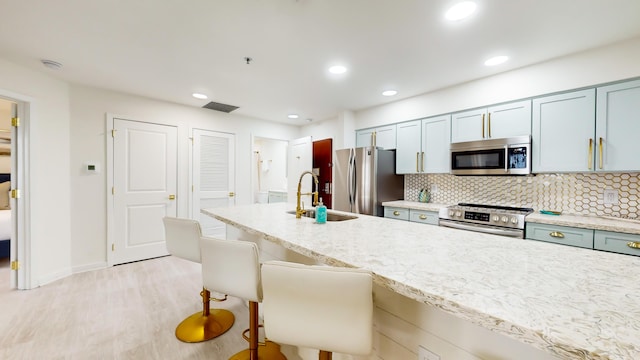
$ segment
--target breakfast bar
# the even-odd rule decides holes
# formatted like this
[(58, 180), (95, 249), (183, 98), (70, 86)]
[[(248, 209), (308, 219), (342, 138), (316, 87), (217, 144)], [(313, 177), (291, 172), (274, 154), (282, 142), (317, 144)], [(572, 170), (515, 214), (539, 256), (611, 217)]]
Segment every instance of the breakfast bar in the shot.
[[(640, 283), (637, 278), (637, 271), (640, 267), (640, 258), (528, 240), (518, 239), (362, 215), (354, 219), (316, 224), (313, 218), (297, 218), (287, 212), (293, 209), (291, 204), (279, 203), (220, 208), (202, 209), (203, 213), (224, 222), (227, 226), (327, 265), (364, 268), (373, 271), (375, 284), (395, 293), (497, 334), (527, 345), (534, 351), (542, 351), (548, 358), (571, 359), (640, 359)], [(487, 358), (507, 358), (484, 353)], [(472, 354), (467, 358), (480, 358), (483, 354)]]

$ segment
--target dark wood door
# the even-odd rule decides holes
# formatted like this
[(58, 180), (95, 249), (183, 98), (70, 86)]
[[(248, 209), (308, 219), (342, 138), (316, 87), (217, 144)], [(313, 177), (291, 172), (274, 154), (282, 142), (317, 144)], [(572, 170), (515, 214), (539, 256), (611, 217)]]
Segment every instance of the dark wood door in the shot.
[(319, 191), (319, 197), (322, 197), (324, 205), (328, 208), (332, 208), (332, 196), (331, 192), (332, 186), (332, 139), (324, 139), (313, 142), (313, 168), (318, 171)]

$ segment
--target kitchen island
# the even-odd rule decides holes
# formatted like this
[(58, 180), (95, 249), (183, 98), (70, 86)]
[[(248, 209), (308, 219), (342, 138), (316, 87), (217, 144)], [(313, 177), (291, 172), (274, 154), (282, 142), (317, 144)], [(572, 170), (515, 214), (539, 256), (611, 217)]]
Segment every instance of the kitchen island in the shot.
[[(365, 268), (373, 271), (375, 284), (391, 291), (503, 336), (519, 341), (559, 359), (640, 359), (640, 284), (636, 275), (640, 265), (640, 258), (596, 251), (472, 232), (361, 215), (356, 219), (319, 225), (309, 218), (297, 219), (286, 211), (293, 209), (292, 205), (283, 203), (208, 209), (201, 211), (236, 229), (327, 265)], [(508, 359), (500, 356), (500, 348), (493, 353), (472, 354), (469, 358)]]

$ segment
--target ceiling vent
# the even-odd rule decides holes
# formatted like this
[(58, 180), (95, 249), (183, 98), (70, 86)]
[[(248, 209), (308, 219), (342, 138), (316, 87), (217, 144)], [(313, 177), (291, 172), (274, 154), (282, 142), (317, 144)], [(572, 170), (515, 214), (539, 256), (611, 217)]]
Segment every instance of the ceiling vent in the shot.
[(203, 106), (203, 108), (229, 113), (239, 108), (236, 106), (214, 102), (210, 102)]

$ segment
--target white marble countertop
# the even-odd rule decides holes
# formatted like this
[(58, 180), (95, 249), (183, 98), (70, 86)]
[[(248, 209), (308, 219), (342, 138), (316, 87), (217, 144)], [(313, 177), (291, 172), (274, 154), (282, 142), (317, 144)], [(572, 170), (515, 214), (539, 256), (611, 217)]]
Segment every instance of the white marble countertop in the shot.
[(425, 203), (413, 201), (398, 200), (394, 201), (383, 202), (381, 206), (388, 207), (394, 207), (401, 208), (422, 210), (431, 211), (438, 211), (442, 208), (448, 206), (448, 204)]
[(525, 222), (538, 223), (558, 225), (584, 228), (634, 234), (640, 234), (640, 221), (620, 218), (605, 217), (563, 214), (559, 215), (551, 215), (535, 213), (526, 216)]
[[(640, 234), (640, 220), (635, 220), (611, 217), (592, 216), (568, 214), (554, 215), (540, 214), (538, 211), (527, 215), (525, 222), (548, 224), (566, 226), (626, 233), (633, 234)], [(433, 211), (437, 211), (441, 208), (449, 206), (448, 204), (424, 203), (413, 201), (398, 200), (381, 203), (384, 206)]]
[(201, 211), (228, 224), (271, 241), (291, 250), (330, 265), (367, 268), (373, 272), (376, 283), (400, 294), (435, 307), (490, 330), (519, 340), (565, 359), (640, 359), (640, 283), (635, 275), (640, 267), (640, 257), (629, 256), (534, 241), (530, 241), (434, 226), (426, 227), (422, 224), (362, 215), (354, 220), (316, 224), (309, 218), (298, 219), (285, 211), (293, 209), (291, 204), (280, 203), (209, 209)]

